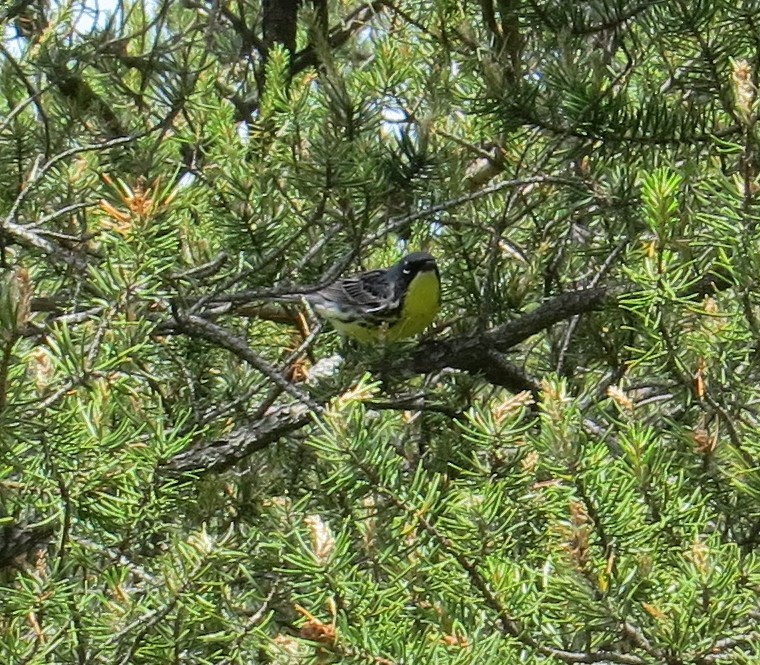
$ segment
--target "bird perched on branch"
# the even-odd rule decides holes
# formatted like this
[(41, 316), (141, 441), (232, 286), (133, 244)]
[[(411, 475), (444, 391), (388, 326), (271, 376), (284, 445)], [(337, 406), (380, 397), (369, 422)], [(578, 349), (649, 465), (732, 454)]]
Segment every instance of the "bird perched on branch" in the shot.
[(439, 311), (441, 294), (439, 271), (435, 260), (428, 252), (413, 252), (391, 267), (367, 271), (341, 279), (317, 291), (278, 298), (286, 301), (306, 300), (318, 315), (330, 322), (340, 334), (363, 343), (392, 342), (412, 336), (421, 332), (431, 324)]

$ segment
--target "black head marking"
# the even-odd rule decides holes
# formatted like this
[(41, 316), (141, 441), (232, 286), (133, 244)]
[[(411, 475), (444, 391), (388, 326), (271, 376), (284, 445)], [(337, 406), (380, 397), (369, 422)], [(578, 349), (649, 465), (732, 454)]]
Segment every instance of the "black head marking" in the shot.
[(409, 254), (402, 259), (388, 271), (388, 277), (390, 282), (396, 284), (397, 290), (397, 295), (403, 293), (417, 274), (421, 272), (435, 271), (438, 276), (438, 269), (435, 260), (432, 255), (426, 252), (414, 252)]

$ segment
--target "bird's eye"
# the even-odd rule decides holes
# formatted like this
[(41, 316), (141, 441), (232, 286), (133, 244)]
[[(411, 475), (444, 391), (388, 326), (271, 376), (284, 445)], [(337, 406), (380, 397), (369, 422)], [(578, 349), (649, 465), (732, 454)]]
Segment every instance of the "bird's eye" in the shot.
[(402, 273), (406, 275), (410, 274), (411, 270), (409, 269), (411, 268), (405, 267), (402, 269)]

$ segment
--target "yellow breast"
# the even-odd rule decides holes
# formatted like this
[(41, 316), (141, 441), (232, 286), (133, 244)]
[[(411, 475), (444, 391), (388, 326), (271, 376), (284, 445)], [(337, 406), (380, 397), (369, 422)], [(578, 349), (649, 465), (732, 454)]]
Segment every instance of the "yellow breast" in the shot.
[(387, 331), (385, 337), (389, 341), (394, 341), (406, 338), (422, 332), (433, 322), (440, 308), (440, 283), (438, 277), (434, 271), (426, 271), (417, 275), (410, 284), (403, 304), (402, 315), (398, 323), (390, 327)]

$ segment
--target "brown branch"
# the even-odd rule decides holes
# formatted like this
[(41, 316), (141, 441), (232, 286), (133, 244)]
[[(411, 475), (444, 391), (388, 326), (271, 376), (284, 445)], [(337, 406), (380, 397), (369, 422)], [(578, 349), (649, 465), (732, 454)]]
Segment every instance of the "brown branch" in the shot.
[(48, 542), (53, 536), (55, 529), (55, 524), (50, 521), (40, 524), (33, 525), (21, 524), (8, 524), (0, 528), (0, 568), (14, 565), (22, 559), (29, 559), (31, 554), (36, 550), (46, 547)]
[(729, 662), (729, 653), (736, 650), (743, 649), (751, 650), (760, 640), (760, 632), (748, 629), (746, 633), (732, 637), (719, 639), (713, 644), (710, 653), (695, 657), (694, 662), (700, 665), (711, 665), (720, 661)]
[[(332, 29), (327, 41), (329, 48), (336, 49), (344, 45), (348, 40), (362, 29), (373, 17), (386, 9), (391, 3), (386, 0), (373, 0), (353, 12), (343, 19), (339, 26)], [(295, 55), (292, 64), (292, 74), (298, 73), (310, 67), (315, 67), (319, 63), (317, 49), (311, 44)]]
[(544, 303), (531, 312), (513, 321), (479, 334), (444, 340), (435, 340), (424, 343), (409, 356), (401, 357), (395, 369), (402, 374), (413, 374), (434, 372), (448, 367), (481, 374), (491, 382), (516, 391), (529, 390), (536, 393), (537, 385), (523, 376), (521, 372), (502, 359), (499, 363), (495, 362), (503, 354), (521, 342), (559, 322), (577, 315), (616, 305), (620, 296), (630, 291), (630, 286), (603, 286), (590, 289), (567, 292)]
[(0, 356), (0, 414), (5, 409), (7, 398), (7, 384), (8, 374), (10, 370), (10, 363), (12, 356), (12, 351), (18, 339), (18, 333), (12, 332), (5, 340), (2, 353)]
[(39, 234), (22, 225), (7, 220), (0, 223), (0, 233), (4, 233), (17, 243), (29, 247), (38, 249), (42, 251), (54, 260), (81, 271), (85, 271), (88, 265), (87, 261), (77, 254), (60, 246), (53, 242), (44, 238)]
[[(600, 287), (563, 294), (517, 320), (481, 334), (424, 343), (408, 356), (400, 355), (396, 364), (382, 369), (402, 375), (433, 372), (449, 367), (481, 374), (491, 383), (505, 387), (514, 392), (529, 391), (536, 395), (539, 390), (538, 384), (505, 359), (502, 353), (510, 347), (557, 322), (581, 313), (616, 304), (617, 297), (626, 290), (619, 287)], [(175, 326), (162, 326), (162, 331), (185, 332), (205, 338), (235, 353), (274, 380), (277, 385), (298, 398), (303, 404), (280, 408), (252, 425), (238, 429), (225, 439), (201, 443), (167, 461), (162, 468), (165, 473), (176, 474), (188, 472), (219, 471), (228, 468), (256, 450), (260, 450), (281, 437), (304, 427), (311, 422), (309, 411), (318, 414), (322, 409), (251, 350), (241, 338), (235, 337), (225, 329), (197, 316), (184, 318)]]
[(50, 75), (60, 93), (72, 104), (78, 109), (86, 113), (91, 113), (101, 121), (106, 129), (109, 138), (122, 137), (128, 133), (115, 111), (113, 106), (103, 99), (90, 85), (84, 78), (77, 73), (69, 71), (65, 65), (60, 63), (52, 63), (50, 67)]
[(269, 379), (277, 386), (316, 413), (321, 413), (323, 408), (306, 393), (290, 381), (279, 371), (252, 350), (244, 339), (235, 335), (227, 329), (198, 316), (177, 314), (173, 323), (162, 324), (157, 328), (157, 332), (173, 334), (186, 334), (205, 339), (233, 353)]
[[(39, 159), (35, 162), (26, 180), (26, 185), (17, 196), (4, 219), (0, 219), (0, 235), (5, 234), (15, 241), (22, 245), (39, 249), (47, 254), (53, 259), (81, 271), (85, 271), (88, 265), (86, 260), (77, 254), (41, 236), (39, 231), (32, 225), (23, 225), (16, 222), (18, 214), (29, 195), (42, 183), (45, 177), (59, 162), (79, 154), (107, 149), (133, 142), (139, 137), (137, 135), (116, 138), (98, 143), (71, 148), (55, 155), (41, 165)], [(58, 213), (43, 218), (48, 221), (55, 218)]]
[(212, 442), (201, 442), (195, 446), (176, 455), (165, 462), (160, 471), (168, 475), (180, 475), (186, 473), (201, 473), (211, 471), (218, 472), (227, 469), (254, 452), (262, 449), (286, 435), (290, 434), (312, 422), (311, 410), (303, 404), (294, 404), (274, 410), (255, 423), (235, 430), (226, 437)]
[[(408, 354), (399, 354), (394, 362), (383, 364), (383, 372), (403, 376), (431, 373), (450, 368), (478, 374), (490, 383), (504, 387), (515, 393), (528, 390), (537, 398), (540, 385), (507, 359), (504, 354), (518, 344), (558, 323), (585, 313), (618, 306), (620, 297), (632, 292), (637, 288), (629, 284), (602, 286), (564, 293), (548, 301), (516, 320), (483, 332), (447, 339), (424, 342)], [(201, 443), (167, 461), (163, 468), (168, 473), (198, 472), (228, 468), (249, 454), (311, 423), (308, 404), (316, 415), (322, 412), (322, 407), (317, 405), (251, 351), (242, 339), (233, 337), (224, 329), (194, 315), (179, 327), (217, 343), (247, 360), (263, 365), (261, 371), (276, 380), (277, 385), (291, 393), (295, 390), (302, 404), (279, 409), (252, 425), (240, 428), (224, 439), (208, 443)], [(711, 292), (729, 282), (703, 279), (688, 291), (687, 295), (701, 295), (703, 291)]]
[(300, 2), (299, 0), (262, 0), (264, 46), (266, 52), (275, 44), (281, 44), (290, 54), (294, 53), (296, 41), (297, 19)]

